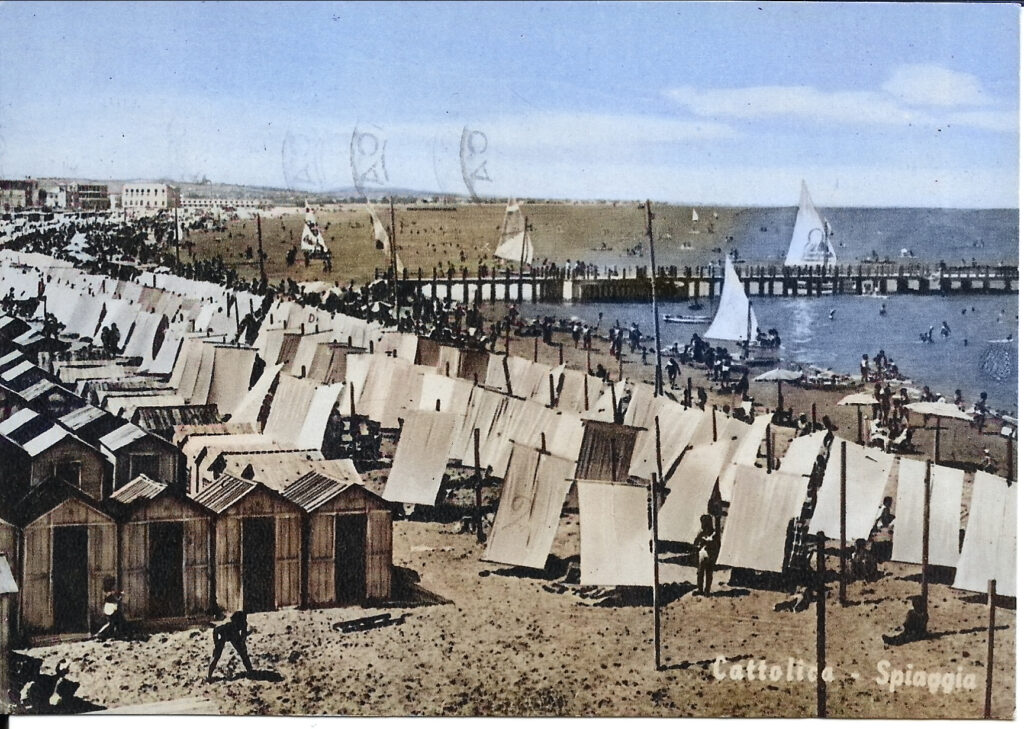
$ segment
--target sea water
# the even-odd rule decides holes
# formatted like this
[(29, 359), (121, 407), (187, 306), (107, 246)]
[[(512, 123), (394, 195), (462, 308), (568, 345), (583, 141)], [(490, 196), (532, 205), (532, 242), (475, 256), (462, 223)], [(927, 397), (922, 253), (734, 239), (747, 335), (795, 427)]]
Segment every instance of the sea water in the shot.
[[(927, 385), (952, 401), (955, 389), (961, 389), (964, 398), (972, 404), (984, 390), (991, 406), (1017, 413), (1018, 294), (966, 295), (938, 296), (901, 295), (882, 298), (846, 296), (750, 298), (761, 330), (777, 329), (782, 339), (781, 365), (813, 365), (859, 376), (859, 364), (863, 353), (872, 358), (881, 349), (918, 388)], [(600, 333), (605, 336), (616, 321), (627, 328), (636, 322), (646, 336), (653, 334), (652, 311), (649, 303), (604, 303), (596, 304), (525, 304), (520, 308), (525, 317), (553, 316), (559, 319), (577, 318), (594, 326), (600, 321)], [(709, 324), (678, 324), (661, 321), (662, 347), (684, 346), (695, 332), (702, 335)], [(685, 303), (662, 303), (660, 314), (713, 316), (717, 300), (703, 300), (704, 310), (691, 312)], [(920, 335), (933, 326), (932, 342), (922, 342)], [(952, 330), (948, 339), (940, 334), (944, 320)], [(879, 314), (884, 303), (886, 315)]]

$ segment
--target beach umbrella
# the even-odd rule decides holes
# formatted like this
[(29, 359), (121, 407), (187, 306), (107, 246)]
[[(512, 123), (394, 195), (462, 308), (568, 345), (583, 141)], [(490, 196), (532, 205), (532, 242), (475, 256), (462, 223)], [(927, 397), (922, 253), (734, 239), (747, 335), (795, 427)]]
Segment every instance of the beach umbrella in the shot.
[(875, 406), (878, 402), (872, 393), (862, 391), (848, 395), (838, 402), (837, 404), (841, 406), (855, 406), (857, 409), (857, 443), (863, 446), (862, 423), (862, 419), (861, 408), (865, 406)]
[(780, 412), (783, 407), (782, 384), (785, 381), (795, 381), (803, 378), (803, 373), (799, 371), (777, 368), (761, 374), (754, 378), (755, 381), (773, 381), (777, 383), (777, 408)]
[(941, 419), (945, 417), (971, 422), (972, 417), (951, 403), (935, 402), (915, 402), (907, 406), (908, 410), (936, 418), (934, 450), (933, 459), (935, 463), (939, 464)]

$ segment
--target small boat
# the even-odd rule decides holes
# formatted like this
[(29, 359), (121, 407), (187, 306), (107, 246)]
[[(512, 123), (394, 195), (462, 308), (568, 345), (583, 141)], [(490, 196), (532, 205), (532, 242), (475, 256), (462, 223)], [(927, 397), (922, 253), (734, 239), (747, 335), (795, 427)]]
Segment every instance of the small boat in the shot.
[(665, 323), (688, 324), (695, 324), (706, 323), (711, 320), (711, 316), (699, 315), (690, 315), (684, 316), (665, 314), (664, 319)]
[(802, 181), (799, 205), (789, 248), (787, 252), (784, 266), (794, 266), (837, 263), (837, 257), (830, 239), (833, 234), (831, 227), (815, 207), (805, 182)]
[(690, 304), (689, 304), (687, 308), (692, 311), (698, 311), (703, 310), (704, 306), (700, 302), (696, 301)]

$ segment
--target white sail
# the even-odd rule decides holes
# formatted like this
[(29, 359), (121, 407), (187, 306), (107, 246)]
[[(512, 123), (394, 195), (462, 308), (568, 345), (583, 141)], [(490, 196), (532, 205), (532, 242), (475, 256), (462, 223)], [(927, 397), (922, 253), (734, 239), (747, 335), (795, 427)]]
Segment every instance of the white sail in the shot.
[(836, 264), (836, 253), (829, 239), (830, 229), (813, 204), (806, 183), (802, 181), (800, 201), (791, 241), (785, 260), (785, 265)]
[(522, 262), (528, 265), (532, 264), (534, 252), (529, 233), (526, 229), (525, 219), (516, 200), (510, 199), (506, 210), (500, 238), (494, 255), (505, 260), (516, 262)]
[(722, 291), (715, 317), (705, 334), (705, 338), (730, 341), (745, 341), (754, 339), (758, 326), (757, 318), (749, 305), (749, 300), (737, 275), (730, 259), (725, 258), (725, 273)]
[[(380, 245), (384, 252), (390, 265), (391, 249), (391, 244), (390, 237), (386, 228), (380, 220), (371, 206), (367, 205), (367, 209), (371, 217), (373, 228), (375, 243)], [(404, 270), (404, 266), (396, 252), (395, 258), (399, 273)]]
[(326, 251), (326, 244), (322, 234), (318, 226), (315, 215), (307, 202), (306, 211), (305, 224), (300, 242), (301, 250), (310, 253)]
[(697, 222), (699, 221), (699, 217), (697, 212), (695, 208), (693, 208), (692, 211), (692, 222)]

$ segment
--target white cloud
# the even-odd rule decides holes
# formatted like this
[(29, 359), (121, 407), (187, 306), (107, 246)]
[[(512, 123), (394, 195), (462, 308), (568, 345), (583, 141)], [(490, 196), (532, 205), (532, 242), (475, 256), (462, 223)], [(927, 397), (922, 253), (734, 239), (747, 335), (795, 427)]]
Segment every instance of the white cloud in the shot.
[(706, 89), (684, 86), (667, 90), (664, 95), (698, 116), (715, 120), (781, 118), (795, 119), (810, 123), (823, 122), (854, 124), (942, 127), (950, 125), (989, 131), (1015, 132), (1019, 127), (1017, 113), (997, 104), (985, 93), (977, 77), (932, 65), (912, 64), (897, 67), (881, 89), (826, 91), (810, 86), (764, 86)]
[(895, 68), (889, 79), (882, 88), (891, 95), (910, 105), (947, 107), (968, 106), (983, 106), (991, 104), (992, 100), (983, 90), (979, 79), (971, 74), (952, 71), (940, 66), (925, 64), (905, 64)]

